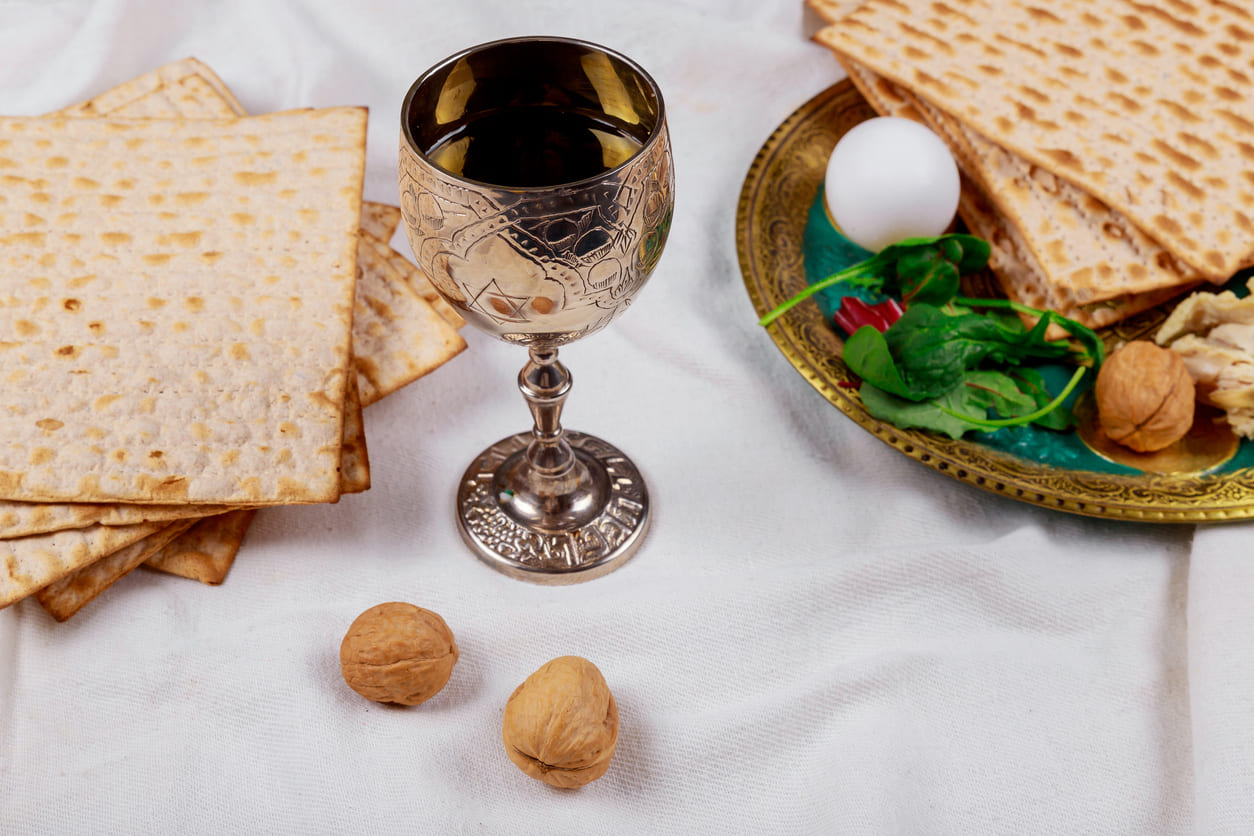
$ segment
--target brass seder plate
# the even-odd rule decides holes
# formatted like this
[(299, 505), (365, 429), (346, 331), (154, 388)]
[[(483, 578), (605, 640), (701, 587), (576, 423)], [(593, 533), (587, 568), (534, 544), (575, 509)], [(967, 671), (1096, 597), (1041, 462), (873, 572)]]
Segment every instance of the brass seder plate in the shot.
[[(1254, 518), (1254, 467), (1230, 467), (1207, 474), (1158, 472), (1114, 473), (1056, 465), (985, 444), (968, 436), (958, 440), (921, 430), (901, 429), (872, 417), (862, 404), (855, 377), (840, 359), (842, 340), (813, 303), (799, 305), (765, 329), (789, 362), (824, 398), (871, 434), (904, 455), (961, 482), (1029, 504), (1092, 517), (1166, 523), (1217, 522)], [(808, 210), (824, 177), (829, 154), (845, 131), (877, 114), (847, 80), (830, 87), (800, 107), (779, 126), (760, 149), (743, 183), (736, 218), (737, 249), (745, 286), (759, 317), (807, 286), (802, 245)], [(1102, 331), (1106, 344), (1148, 335), (1166, 313), (1158, 310)]]

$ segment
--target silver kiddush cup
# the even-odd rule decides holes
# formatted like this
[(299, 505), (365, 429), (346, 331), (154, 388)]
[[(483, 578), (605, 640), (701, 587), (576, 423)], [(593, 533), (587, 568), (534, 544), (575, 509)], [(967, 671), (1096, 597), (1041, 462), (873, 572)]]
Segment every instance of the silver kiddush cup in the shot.
[(517, 381), (534, 419), (533, 429), (501, 440), (481, 453), (465, 471), (457, 495), (457, 517), (462, 537), (481, 559), (512, 576), (549, 584), (576, 582), (610, 572), (635, 553), (651, 521), (648, 492), (638, 469), (620, 450), (596, 437), (563, 429), (559, 418), (572, 378), (558, 358), (558, 347), (604, 328), (631, 303), (650, 275), (664, 247), (672, 217), (674, 177), (662, 95), (653, 79), (631, 59), (596, 44), (564, 38), (528, 37), (486, 43), (451, 56), (423, 74), (411, 87), (402, 107), (399, 173), (401, 206), (408, 239), (419, 264), (439, 292), (474, 326), (504, 341), (527, 346), (530, 356)]

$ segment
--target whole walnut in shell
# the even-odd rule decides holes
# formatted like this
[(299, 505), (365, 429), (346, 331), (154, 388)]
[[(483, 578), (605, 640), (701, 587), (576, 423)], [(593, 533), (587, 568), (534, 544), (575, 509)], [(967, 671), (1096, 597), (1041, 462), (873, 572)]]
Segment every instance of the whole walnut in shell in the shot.
[(1153, 452), (1169, 446), (1187, 434), (1193, 423), (1195, 399), (1194, 383), (1181, 357), (1175, 352), (1147, 341), (1133, 341), (1116, 350), (1105, 360), (1097, 376), (1095, 391), (1100, 423), (1109, 438), (1138, 452)]
[(510, 696), (504, 712), (503, 739), (509, 758), (528, 775), (556, 787), (577, 788), (601, 777), (607, 770), (616, 745), (618, 729), (618, 713), (615, 701), (601, 673), (592, 662), (578, 656), (563, 656), (548, 662), (526, 679)]
[(445, 686), (458, 659), (458, 650), (452, 632), (438, 614), (407, 603), (391, 602), (372, 607), (356, 618), (342, 641), (340, 655), (342, 674), (347, 684), (360, 695), (374, 701), (416, 705), (428, 700)]

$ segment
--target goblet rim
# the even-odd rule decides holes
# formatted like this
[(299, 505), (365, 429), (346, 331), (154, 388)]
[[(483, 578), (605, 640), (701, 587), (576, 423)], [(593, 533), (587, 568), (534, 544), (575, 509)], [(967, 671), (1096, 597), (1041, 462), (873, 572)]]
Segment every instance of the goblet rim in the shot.
[[(412, 83), (403, 101), (401, 111), (401, 132), (406, 145), (414, 156), (449, 180), (477, 187), (484, 187), (507, 193), (539, 193), (580, 187), (610, 178), (635, 163), (667, 135), (665, 102), (659, 85), (649, 72), (633, 59), (614, 49), (589, 40), (564, 36), (537, 35), (508, 37), (476, 44), (462, 49), (433, 64)], [(454, 174), (431, 160), (414, 139), (409, 116), (413, 100), (424, 83), (444, 68), (470, 55), (509, 44), (544, 42), (586, 47), (606, 55), (625, 64), (645, 82), (657, 103), (657, 117), (647, 138), (632, 156), (613, 168), (578, 180), (534, 186), (509, 186)]]

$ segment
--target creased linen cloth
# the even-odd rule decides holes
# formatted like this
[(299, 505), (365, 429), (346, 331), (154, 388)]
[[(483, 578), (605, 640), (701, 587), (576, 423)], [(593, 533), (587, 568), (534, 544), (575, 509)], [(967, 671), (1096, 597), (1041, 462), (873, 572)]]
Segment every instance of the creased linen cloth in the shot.
[[(634, 458), (648, 478), (657, 519), (640, 553), (620, 571), (585, 585), (551, 589), (512, 581), (479, 564), (459, 541), (450, 509), (459, 474), (482, 447), (529, 424), (514, 383), (525, 353), (466, 329), (470, 349), (436, 373), (366, 411), (374, 488), (331, 507), (269, 509), (260, 514), (225, 585), (215, 588), (139, 571), (60, 626), (30, 601), (0, 612), (0, 833), (1060, 834), (1249, 833), (1253, 722), (1248, 525), (1154, 527), (1079, 518), (1015, 503), (952, 481), (886, 448), (833, 409), (794, 372), (757, 324), (739, 275), (732, 230), (739, 187), (758, 147), (792, 110), (841, 76), (798, 1), (444, 2), (177, 2), (0, 2), (0, 113), (36, 114), (80, 100), (156, 66), (191, 54), (214, 67), (251, 113), (343, 103), (371, 106), (366, 198), (395, 202), (399, 104), (410, 82), (429, 65), (472, 43), (529, 32), (584, 37), (627, 52), (655, 75), (665, 92), (676, 158), (677, 206), (670, 239), (654, 277), (631, 309), (605, 332), (561, 350), (576, 379), (563, 423), (610, 439)], [(544, 662), (563, 653), (587, 656), (602, 670), (621, 708), (619, 745), (607, 776), (580, 791), (558, 791), (527, 778), (506, 759), (499, 733), (504, 704), (513, 688)], [(346, 628), (364, 608), (401, 599), (441, 612), (456, 635), (462, 656), (444, 692), (412, 710), (367, 703), (341, 682), (336, 651)]]
[(1198, 529), (1190, 559), (1187, 623), (1187, 661), (1195, 782), (1195, 820), (1197, 833), (1249, 833), (1254, 826), (1254, 711), (1254, 659), (1250, 639), (1254, 632), (1254, 609), (1251, 605), (1251, 592), (1254, 588), (1254, 551), (1251, 547), (1252, 533), (1248, 524)]

